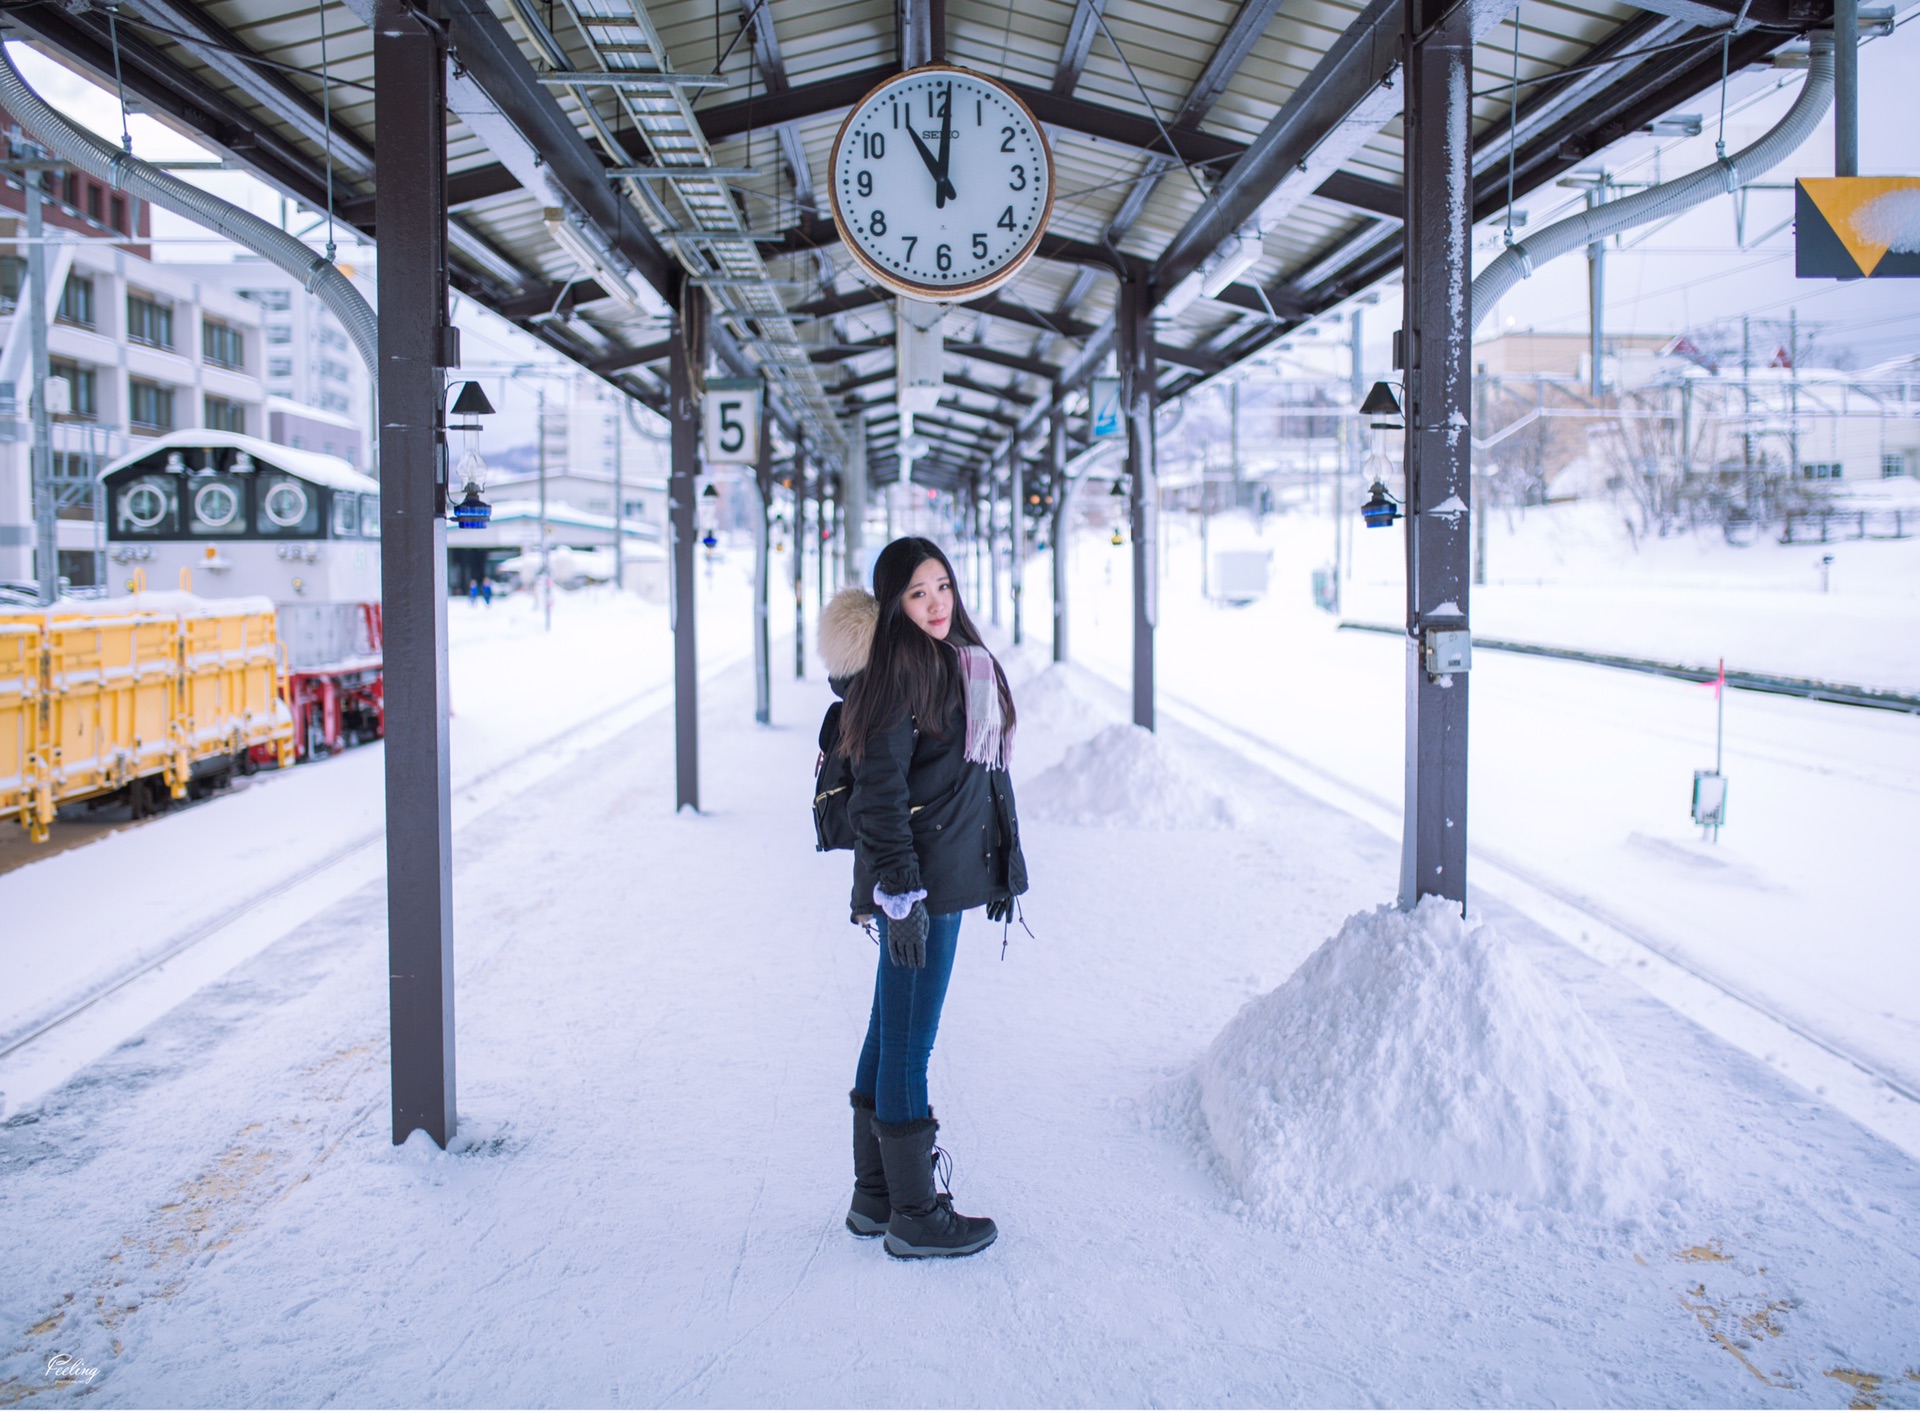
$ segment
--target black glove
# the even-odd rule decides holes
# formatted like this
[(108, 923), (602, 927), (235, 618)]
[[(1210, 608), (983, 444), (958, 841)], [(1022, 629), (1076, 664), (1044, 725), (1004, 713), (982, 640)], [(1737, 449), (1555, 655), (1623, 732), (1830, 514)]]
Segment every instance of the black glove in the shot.
[(899, 920), (888, 918), (885, 929), (890, 958), (896, 966), (918, 969), (926, 965), (926, 940), (931, 919), (923, 899), (913, 904), (907, 918)]
[(989, 922), (1004, 922), (1012, 916), (1013, 898), (1009, 895), (992, 899), (986, 904), (985, 913)]

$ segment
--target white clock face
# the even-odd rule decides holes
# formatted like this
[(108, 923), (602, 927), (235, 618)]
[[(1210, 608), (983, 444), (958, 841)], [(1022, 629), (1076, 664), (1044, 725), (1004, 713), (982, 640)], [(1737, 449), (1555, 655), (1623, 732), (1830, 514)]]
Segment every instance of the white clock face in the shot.
[(836, 219), (851, 250), (881, 282), (902, 293), (932, 299), (971, 297), (1004, 282), (1017, 272), (1044, 233), (1053, 194), (1051, 155), (1043, 133), (1023, 104), (1004, 88), (980, 75), (943, 65), (913, 70), (884, 83), (857, 106), (842, 126), (833, 154), (832, 191)]

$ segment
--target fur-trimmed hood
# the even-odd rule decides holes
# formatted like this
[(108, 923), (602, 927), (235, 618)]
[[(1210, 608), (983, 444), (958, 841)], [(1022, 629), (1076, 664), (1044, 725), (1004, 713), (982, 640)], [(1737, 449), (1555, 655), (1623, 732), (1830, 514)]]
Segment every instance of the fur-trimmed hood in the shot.
[(819, 654), (831, 678), (844, 679), (863, 671), (868, 662), (879, 619), (879, 604), (872, 594), (858, 587), (846, 587), (835, 594), (820, 615), (818, 644)]

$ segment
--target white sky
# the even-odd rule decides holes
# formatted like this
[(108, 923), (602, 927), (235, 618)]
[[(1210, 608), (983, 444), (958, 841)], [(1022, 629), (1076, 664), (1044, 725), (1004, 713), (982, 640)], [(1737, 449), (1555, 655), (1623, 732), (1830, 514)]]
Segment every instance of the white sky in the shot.
[[(1734, 198), (1716, 198), (1669, 224), (1616, 239), (1607, 260), (1606, 325), (1611, 334), (1672, 334), (1747, 314), (1758, 320), (1785, 320), (1791, 310), (1824, 346), (1848, 348), (1862, 365), (1920, 350), (1920, 280), (1802, 281), (1793, 277), (1792, 192), (1762, 190), (1748, 196), (1747, 247), (1737, 243)], [(1865, 175), (1920, 174), (1920, 136), (1911, 88), (1920, 64), (1920, 9), (1912, 7), (1894, 36), (1864, 45), (1861, 57), (1860, 156)], [(1483, 337), (1508, 329), (1584, 333), (1588, 322), (1587, 262), (1575, 254), (1544, 267), (1507, 297), (1481, 328)], [(1713, 161), (1718, 95), (1705, 94), (1682, 110), (1702, 116), (1705, 130), (1698, 139), (1628, 138), (1580, 168), (1606, 171), (1629, 183), (1680, 175)], [(8, 44), (7, 51), (28, 81), (66, 114), (116, 143), (121, 129), (114, 96), (24, 45)], [(1753, 71), (1732, 84), (1726, 130), (1729, 152), (1749, 143), (1785, 113), (1802, 79), (1802, 70)], [(550, 362), (553, 356), (524, 333), (464, 302), (460, 313), (469, 364)], [(189, 179), (273, 222), (282, 220), (283, 201), (256, 179), (237, 173), (188, 173)], [(130, 120), (136, 154), (152, 160), (203, 160), (215, 154), (138, 113)], [(186, 242), (198, 229), (166, 212), (155, 212), (156, 259), (218, 260), (222, 242)], [(1788, 186), (1794, 177), (1832, 174), (1831, 116), (1797, 154), (1763, 180)], [(1570, 212), (1582, 198), (1577, 192), (1548, 188), (1518, 202), (1534, 231)], [(1368, 322), (1369, 364), (1385, 366), (1387, 334), (1398, 321), (1398, 294), (1390, 288)], [(288, 227), (319, 244), (325, 231), (312, 214), (285, 206)], [(1482, 263), (1499, 250), (1501, 219), (1477, 232), (1477, 257)], [(340, 260), (370, 274), (373, 251), (343, 241)]]

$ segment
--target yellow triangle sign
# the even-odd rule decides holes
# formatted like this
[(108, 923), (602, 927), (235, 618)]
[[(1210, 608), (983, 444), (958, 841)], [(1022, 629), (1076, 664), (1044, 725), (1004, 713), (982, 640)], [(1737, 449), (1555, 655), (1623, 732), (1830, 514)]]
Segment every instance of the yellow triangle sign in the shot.
[(1920, 206), (1920, 178), (1912, 177), (1802, 178), (1800, 185), (1859, 267), (1862, 275), (1869, 277), (1897, 238), (1905, 245), (1904, 231), (1897, 236), (1894, 229), (1907, 223), (1895, 219), (1887, 197), (1904, 207), (1908, 200)]

